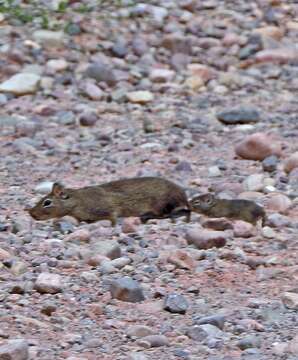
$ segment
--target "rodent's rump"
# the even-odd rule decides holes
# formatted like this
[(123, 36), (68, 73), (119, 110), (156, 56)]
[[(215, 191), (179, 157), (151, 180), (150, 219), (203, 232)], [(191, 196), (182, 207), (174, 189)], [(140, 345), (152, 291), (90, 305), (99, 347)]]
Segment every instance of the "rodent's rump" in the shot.
[(93, 186), (76, 189), (66, 188), (58, 183), (54, 183), (51, 193), (41, 199), (34, 207), (29, 210), (30, 215), (37, 220), (45, 220), (55, 218), (60, 218), (67, 215), (73, 216), (79, 221), (93, 222), (100, 220), (109, 219), (114, 226), (118, 217), (126, 217), (133, 216), (140, 217), (143, 223), (152, 218), (176, 218), (174, 217), (185, 215), (189, 222), (190, 211), (188, 201), (184, 190), (176, 184), (166, 179), (155, 177), (141, 177), (114, 181)]

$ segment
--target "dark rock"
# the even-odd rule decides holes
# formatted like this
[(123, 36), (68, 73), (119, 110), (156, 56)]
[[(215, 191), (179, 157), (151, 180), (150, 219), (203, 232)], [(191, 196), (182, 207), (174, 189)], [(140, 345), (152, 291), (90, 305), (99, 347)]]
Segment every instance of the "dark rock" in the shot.
[(132, 49), (137, 56), (141, 56), (145, 54), (148, 50), (148, 48), (147, 44), (145, 40), (139, 37), (137, 37), (133, 39), (132, 44)]
[(215, 326), (222, 330), (223, 330), (226, 319), (224, 315), (211, 315), (213, 316), (208, 316), (197, 319), (194, 320), (195, 324), (200, 325), (206, 324), (210, 324)]
[(218, 120), (227, 125), (244, 124), (251, 123), (255, 123), (259, 121), (260, 119), (260, 113), (258, 109), (250, 107), (238, 107), (240, 108), (228, 109), (223, 111), (217, 114), (217, 116)]
[(110, 287), (110, 290), (112, 297), (122, 301), (131, 302), (135, 303), (136, 302), (140, 302), (144, 300), (145, 298), (143, 291), (141, 287), (138, 282), (129, 277), (124, 277), (117, 280), (113, 281)]
[(189, 162), (185, 161), (182, 161), (178, 163), (175, 168), (176, 171), (191, 172), (192, 170), (192, 168)]
[(163, 307), (164, 309), (165, 310), (170, 312), (173, 313), (185, 314), (189, 306), (187, 301), (185, 297), (179, 294), (171, 293), (173, 294), (169, 294), (165, 299)]
[(250, 348), (258, 348), (261, 346), (261, 342), (260, 338), (252, 335), (249, 335), (247, 336), (239, 341), (238, 340), (237, 346), (242, 350), (244, 350)]
[(224, 218), (220, 218), (208, 219), (208, 218), (203, 220), (202, 225), (204, 228), (208, 228), (219, 231), (229, 230), (233, 229), (233, 223), (228, 220)]
[(262, 166), (264, 171), (271, 172), (275, 171), (277, 167), (278, 161), (278, 157), (276, 155), (272, 155), (267, 157), (262, 161)]
[(109, 66), (102, 63), (97, 62), (96, 64), (90, 64), (85, 73), (86, 78), (87, 77), (92, 78), (99, 82), (104, 82), (108, 85), (113, 87), (116, 83), (116, 78), (112, 68)]
[(95, 125), (95, 124), (98, 119), (97, 114), (93, 111), (87, 111), (80, 115), (79, 120), (81, 125), (84, 126), (91, 126)]
[(116, 57), (123, 58), (127, 55), (128, 51), (127, 45), (125, 40), (121, 39), (119, 39), (114, 45), (111, 50), (112, 52)]

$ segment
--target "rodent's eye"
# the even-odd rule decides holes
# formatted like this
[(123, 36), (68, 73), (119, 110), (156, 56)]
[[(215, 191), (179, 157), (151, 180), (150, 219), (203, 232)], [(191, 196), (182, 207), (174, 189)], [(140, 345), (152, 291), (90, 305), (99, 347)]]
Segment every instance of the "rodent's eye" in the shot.
[(45, 199), (47, 200), (44, 200), (43, 205), (43, 207), (47, 207), (51, 206), (52, 202), (53, 201), (49, 199)]

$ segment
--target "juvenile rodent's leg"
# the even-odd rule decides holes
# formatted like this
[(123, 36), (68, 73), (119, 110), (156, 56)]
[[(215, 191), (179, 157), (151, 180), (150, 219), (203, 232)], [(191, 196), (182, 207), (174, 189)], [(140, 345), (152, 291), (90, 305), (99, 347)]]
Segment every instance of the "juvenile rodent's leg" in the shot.
[(143, 214), (140, 216), (140, 218), (141, 221), (144, 225), (148, 220), (156, 218), (155, 214), (152, 212), (148, 212)]
[(113, 213), (112, 213), (109, 218), (109, 219), (111, 222), (112, 227), (115, 227), (117, 224), (117, 214)]

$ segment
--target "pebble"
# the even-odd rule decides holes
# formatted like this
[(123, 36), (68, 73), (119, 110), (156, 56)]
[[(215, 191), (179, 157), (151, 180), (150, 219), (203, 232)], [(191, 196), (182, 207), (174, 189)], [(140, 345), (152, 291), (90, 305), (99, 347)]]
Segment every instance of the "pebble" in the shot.
[(257, 234), (255, 227), (251, 224), (247, 222), (239, 220), (238, 220), (234, 222), (234, 224), (233, 233), (235, 237), (249, 238), (250, 237), (256, 236)]
[(276, 233), (271, 227), (267, 226), (266, 226), (262, 228), (262, 235), (266, 238), (273, 239), (271, 238), (276, 238), (277, 234)]
[(226, 317), (223, 315), (211, 315), (213, 316), (208, 316), (197, 318), (194, 320), (195, 324), (200, 325), (206, 324), (210, 324), (217, 327), (221, 330), (223, 330), (225, 322), (226, 322)]
[(84, 113), (79, 116), (79, 119), (80, 125), (85, 126), (94, 126), (98, 120), (98, 117), (95, 111), (85, 111)]
[(208, 176), (211, 177), (217, 177), (221, 176), (221, 171), (218, 166), (212, 166), (208, 168)]
[(297, 61), (298, 57), (298, 50), (293, 48), (279, 47), (280, 48), (272, 49), (266, 49), (258, 52), (255, 56), (255, 61), (258, 63), (269, 63), (267, 62), (274, 63), (285, 64), (290, 62), (293, 61)]
[(154, 98), (154, 94), (152, 92), (144, 90), (141, 90), (137, 91), (129, 92), (126, 94), (128, 101), (130, 101), (131, 103), (146, 104), (152, 102)]
[(249, 335), (244, 338), (238, 341), (237, 346), (242, 350), (244, 350), (250, 348), (259, 348), (261, 345), (261, 341), (259, 337), (253, 335)]
[(165, 299), (164, 304), (163, 306), (164, 310), (168, 311), (172, 313), (185, 314), (189, 306), (188, 302), (184, 296), (179, 294), (173, 293), (168, 295), (167, 295)]
[(282, 300), (286, 307), (293, 310), (298, 310), (298, 293), (292, 292), (285, 292), (282, 296)]
[(81, 242), (85, 243), (90, 241), (91, 235), (88, 229), (77, 229), (72, 233), (68, 235), (64, 238), (64, 241), (69, 242)]
[(178, 268), (190, 270), (192, 270), (195, 268), (196, 264), (196, 263), (192, 257), (186, 252), (182, 250), (178, 249), (170, 254), (168, 258), (168, 262), (174, 265)]
[(264, 171), (268, 172), (272, 172), (276, 171), (278, 162), (278, 157), (276, 155), (272, 155), (267, 157), (262, 161), (262, 166)]
[(273, 194), (269, 194), (268, 197), (266, 204), (266, 208), (272, 211), (275, 211), (282, 214), (286, 214), (292, 204), (291, 200), (285, 195), (284, 194), (272, 193)]
[(91, 246), (91, 251), (92, 255), (101, 255), (110, 258), (111, 260), (122, 257), (121, 256), (121, 249), (119, 243), (115, 240), (101, 240), (94, 242)]
[(63, 45), (65, 39), (65, 35), (64, 32), (60, 31), (40, 30), (38, 30), (33, 32), (33, 39), (38, 43), (44, 46), (49, 47), (59, 47)]
[(145, 298), (143, 291), (141, 287), (138, 282), (127, 276), (114, 281), (113, 281), (110, 287), (110, 290), (112, 297), (122, 301), (130, 302), (134, 303), (143, 301)]
[(211, 219), (205, 218), (201, 223), (201, 224), (204, 228), (208, 228), (219, 231), (229, 230), (233, 229), (233, 225), (231, 221), (230, 221), (225, 218), (217, 218)]
[(104, 95), (104, 93), (97, 85), (90, 82), (86, 82), (82, 87), (82, 91), (84, 95), (85, 95), (90, 99), (95, 101), (99, 101), (103, 99)]
[(244, 124), (255, 123), (259, 122), (261, 117), (258, 109), (251, 107), (240, 107), (238, 108), (227, 109), (225, 110), (220, 112), (216, 115), (218, 120), (227, 125)]
[(121, 228), (122, 228), (122, 232), (125, 233), (129, 234), (130, 233), (137, 233), (138, 229), (139, 224), (140, 226), (140, 222), (139, 218), (131, 217), (127, 217), (129, 218), (124, 218)]
[(153, 69), (150, 74), (149, 77), (152, 82), (159, 83), (164, 83), (169, 82), (174, 79), (175, 73), (173, 70), (163, 69)]
[(40, 273), (35, 283), (35, 288), (38, 292), (42, 293), (55, 294), (61, 292), (63, 288), (62, 284), (62, 280), (61, 276), (57, 274), (45, 273)]
[(144, 347), (147, 348), (152, 348), (156, 347), (169, 346), (169, 341), (167, 337), (163, 335), (149, 335), (144, 337), (140, 340), (138, 342), (139, 345)]
[(132, 325), (131, 327), (130, 325), (126, 331), (126, 335), (131, 338), (142, 338), (150, 335), (154, 335), (155, 333), (155, 331), (151, 328), (147, 326), (143, 325)]
[(289, 226), (291, 222), (290, 223), (290, 219), (286, 216), (282, 215), (278, 213), (274, 213), (267, 216), (267, 219), (266, 224), (267, 222), (270, 227), (275, 227), (277, 228)]
[(262, 174), (252, 174), (245, 179), (243, 183), (245, 192), (246, 191), (255, 191), (257, 192), (262, 190), (264, 186), (264, 175)]
[(298, 168), (298, 152), (295, 152), (287, 158), (284, 162), (284, 169), (286, 173), (290, 173), (293, 169)]
[(1, 262), (12, 258), (12, 256), (9, 252), (2, 248), (0, 248), (0, 260)]
[(68, 62), (64, 59), (50, 59), (46, 64), (47, 67), (51, 70), (56, 72), (60, 72), (65, 71), (68, 67), (69, 66)]
[(222, 231), (218, 231), (208, 230), (197, 228), (192, 228), (186, 231), (186, 239), (189, 244), (193, 244), (194, 245), (199, 249), (208, 249), (214, 247), (221, 247), (225, 246), (227, 238), (227, 234), (226, 233)]
[(0, 346), (0, 360), (28, 360), (29, 358), (29, 349), (27, 341), (23, 339), (16, 339), (14, 340), (10, 340)]
[(269, 136), (263, 133), (257, 133), (248, 136), (238, 144), (235, 147), (235, 152), (239, 157), (250, 160), (264, 160), (267, 156), (273, 155), (280, 156), (281, 152), (281, 145), (276, 141)]
[(9, 79), (0, 84), (0, 92), (4, 92), (11, 93), (15, 95), (20, 95), (33, 94), (38, 91), (39, 83), (41, 78), (39, 75), (28, 73), (20, 73), (13, 76)]
[(44, 181), (40, 183), (34, 188), (34, 191), (39, 194), (46, 194), (51, 193), (54, 182), (50, 181)]
[(98, 82), (105, 82), (108, 86), (113, 86), (117, 83), (116, 78), (113, 70), (110, 66), (100, 62), (96, 62), (98, 63), (90, 64), (88, 67), (85, 73), (86, 77), (94, 79)]

